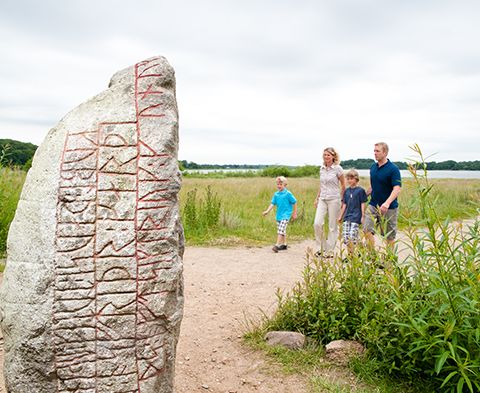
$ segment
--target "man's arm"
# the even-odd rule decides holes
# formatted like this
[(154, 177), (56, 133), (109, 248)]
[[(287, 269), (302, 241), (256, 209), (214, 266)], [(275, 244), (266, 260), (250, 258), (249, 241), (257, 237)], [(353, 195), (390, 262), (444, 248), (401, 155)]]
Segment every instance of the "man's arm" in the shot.
[(382, 214), (385, 214), (388, 210), (390, 206), (391, 203), (397, 198), (401, 191), (401, 187), (399, 186), (394, 186), (392, 191), (390, 195), (384, 203), (380, 206), (380, 210)]
[(361, 204), (361, 210), (362, 214), (361, 221), (362, 225), (364, 223), (365, 215), (366, 204), (367, 203), (363, 202)]

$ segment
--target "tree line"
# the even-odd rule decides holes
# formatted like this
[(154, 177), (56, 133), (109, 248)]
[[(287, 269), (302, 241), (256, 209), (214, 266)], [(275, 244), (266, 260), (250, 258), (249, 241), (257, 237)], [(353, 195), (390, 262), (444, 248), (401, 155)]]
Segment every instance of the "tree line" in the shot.
[(37, 148), (37, 146), (31, 143), (27, 143), (14, 140), (10, 139), (0, 139), (0, 166), (13, 166), (22, 168), (26, 170), (30, 168), (32, 159), (35, 152)]
[[(453, 160), (446, 160), (448, 161), (435, 162), (437, 161), (426, 162), (427, 168), (429, 170), (480, 170), (480, 160), (470, 161), (462, 161), (458, 162)], [(359, 169), (369, 169), (374, 162), (374, 159), (358, 159), (354, 160), (346, 160), (342, 161), (342, 166), (349, 168), (351, 167)], [(408, 163), (395, 161), (394, 163), (401, 169), (408, 169)]]
[[(264, 169), (270, 167), (277, 167), (280, 165), (271, 165), (261, 164), (257, 165), (243, 164), (199, 164), (192, 161), (182, 160), (178, 162), (181, 170), (216, 169), (214, 170), (237, 169)], [(438, 162), (434, 161), (426, 163), (428, 170), (480, 170), (480, 160), (470, 161), (463, 161), (459, 162), (452, 160)], [(341, 165), (345, 168), (369, 169), (375, 161), (373, 159), (362, 158), (358, 159), (342, 160)], [(394, 163), (401, 169), (408, 170), (408, 163), (406, 162), (395, 161)], [(283, 166), (281, 167), (286, 167), (291, 169), (299, 167), (291, 166)], [(306, 165), (304, 166), (313, 167), (310, 165)]]
[[(22, 142), (10, 139), (0, 139), (0, 165), (16, 166), (26, 170), (30, 168), (32, 158), (37, 148), (35, 144)], [(179, 163), (180, 170), (187, 170), (210, 169), (216, 170), (233, 169), (241, 170), (262, 169), (279, 165), (253, 164), (199, 164), (192, 161), (180, 160)], [(470, 161), (460, 161), (449, 160), (440, 162), (432, 161), (427, 163), (427, 170), (480, 170), (480, 160)], [(342, 166), (346, 168), (369, 169), (374, 162), (373, 159), (362, 158), (358, 159), (342, 160)], [(408, 169), (408, 162), (394, 162), (401, 169)], [(291, 170), (296, 167), (290, 166)]]

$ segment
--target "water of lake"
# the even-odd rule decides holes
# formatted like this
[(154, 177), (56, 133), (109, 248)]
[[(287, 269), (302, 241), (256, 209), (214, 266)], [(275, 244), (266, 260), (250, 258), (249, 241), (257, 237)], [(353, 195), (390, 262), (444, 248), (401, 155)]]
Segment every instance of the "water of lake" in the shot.
[[(480, 179), (480, 171), (468, 171), (462, 170), (458, 171), (442, 170), (433, 170), (428, 172), (429, 178), (436, 179), (446, 178), (459, 179)], [(222, 170), (204, 169), (198, 170), (187, 170), (186, 172), (194, 173), (195, 172), (203, 173), (218, 172), (240, 172), (246, 170), (236, 169), (226, 169)], [(358, 171), (361, 177), (369, 177), (369, 169), (362, 169)], [(413, 177), (408, 170), (401, 170), (401, 174), (403, 178), (408, 178)], [(254, 168), (250, 171), (256, 171)]]
[[(458, 170), (460, 171), (440, 170), (433, 170), (428, 172), (428, 177), (432, 179), (448, 178), (457, 179), (480, 179), (480, 171), (466, 171)], [(361, 177), (369, 177), (369, 169), (359, 170), (358, 171)], [(407, 170), (401, 170), (401, 176), (406, 178), (410, 178), (412, 177), (411, 173)]]

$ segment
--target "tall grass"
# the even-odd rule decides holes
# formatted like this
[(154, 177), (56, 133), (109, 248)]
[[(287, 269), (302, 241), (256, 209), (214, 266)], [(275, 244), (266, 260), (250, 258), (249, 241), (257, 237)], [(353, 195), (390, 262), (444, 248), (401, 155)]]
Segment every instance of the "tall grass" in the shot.
[(212, 191), (211, 187), (207, 186), (203, 199), (199, 199), (197, 196), (197, 189), (190, 190), (187, 194), (183, 212), (183, 223), (186, 236), (203, 236), (213, 229), (219, 224), (221, 207), (221, 203), (216, 193)]
[[(257, 178), (225, 178), (221, 179), (203, 178), (184, 178), (180, 196), (183, 215), (188, 209), (189, 202), (188, 193), (195, 189), (199, 200), (209, 187), (214, 192), (221, 203), (220, 219), (218, 225), (203, 233), (187, 231), (187, 243), (192, 244), (228, 245), (245, 244), (266, 244), (273, 241), (275, 236), (275, 219), (274, 214), (264, 217), (260, 214), (269, 205), (272, 195), (276, 191), (274, 178), (255, 177)], [(446, 179), (436, 179), (431, 182), (436, 186), (431, 190), (431, 197), (437, 199), (436, 208), (437, 214), (443, 219), (449, 217), (453, 220), (457, 220), (477, 216), (476, 207), (480, 205), (480, 180)], [(313, 224), (315, 212), (313, 202), (318, 190), (319, 182), (318, 178), (289, 178), (288, 189), (293, 192), (298, 201), (298, 219), (290, 224), (288, 230), (289, 241), (296, 241), (308, 238), (313, 238)], [(405, 229), (409, 224), (409, 217), (416, 215), (413, 203), (417, 199), (415, 179), (405, 179), (400, 197), (400, 210), (403, 214), (399, 220), (400, 229)], [(361, 178), (360, 186), (368, 188), (368, 179)], [(183, 216), (184, 222), (187, 217)]]
[[(276, 191), (274, 178), (259, 177), (245, 178), (183, 178), (183, 185), (180, 195), (183, 220), (186, 225), (187, 244), (233, 245), (242, 244), (254, 245), (259, 244), (267, 244), (275, 239), (275, 219), (273, 214), (266, 217), (261, 215), (270, 202), (272, 195)], [(436, 186), (430, 191), (431, 197), (436, 199), (436, 211), (440, 218), (462, 219), (477, 215), (476, 207), (480, 205), (480, 180), (467, 180), (437, 179), (431, 182)], [(290, 241), (297, 241), (313, 237), (313, 223), (315, 212), (313, 204), (318, 188), (319, 182), (317, 178), (290, 178), (288, 187), (298, 199), (298, 219), (289, 225), (288, 236)], [(7, 231), (14, 213), (25, 177), (25, 171), (4, 167), (0, 173), (0, 254), (5, 252)], [(216, 223), (206, 226), (201, 221), (192, 226), (187, 224), (192, 222), (191, 212), (193, 195), (187, 195), (196, 189), (195, 201), (192, 206), (199, 211), (208, 189), (218, 206)], [(400, 197), (400, 210), (403, 214), (399, 222), (400, 228), (406, 228), (409, 224), (408, 219), (416, 214), (411, 202), (416, 200), (415, 180), (406, 178)], [(368, 179), (362, 178), (360, 185), (368, 188)]]
[(10, 224), (13, 219), (23, 184), (25, 179), (26, 173), (19, 169), (13, 169), (9, 167), (0, 167), (0, 257), (4, 256), (6, 249), (6, 243), (8, 231)]
[[(367, 368), (383, 375), (394, 375), (415, 386), (422, 386), (425, 392), (480, 392), (480, 223), (477, 218), (469, 225), (454, 224), (440, 213), (439, 202), (435, 192), (436, 184), (430, 182), (424, 170), (425, 166), (419, 146), (413, 146), (421, 161), (412, 165), (414, 196), (408, 203), (408, 216), (403, 218), (408, 225), (407, 238), (400, 247), (407, 248), (406, 256), (397, 263), (387, 264), (385, 270), (379, 270), (373, 258), (362, 250), (347, 265), (336, 259), (333, 263), (317, 259), (309, 252), (302, 280), (288, 294), (278, 293), (278, 310), (272, 318), (266, 320), (262, 330), (298, 330), (322, 344), (336, 339), (355, 339), (364, 343), (368, 350), (368, 362), (357, 362), (357, 371)], [(385, 255), (375, 256), (383, 260)]]
[[(198, 232), (186, 231), (187, 243), (192, 244), (228, 245), (245, 244), (264, 244), (274, 241), (276, 231), (274, 214), (265, 217), (261, 214), (269, 205), (276, 188), (274, 178), (236, 178), (214, 179), (185, 178), (180, 196), (183, 220), (188, 220), (187, 216), (192, 204), (189, 195), (195, 189), (197, 193), (197, 199), (201, 199), (208, 189), (215, 194), (221, 204), (219, 223), (215, 226), (210, 227), (208, 231)], [(313, 201), (317, 191), (314, 179), (289, 179), (288, 188), (293, 191), (299, 202), (298, 209), (298, 219), (289, 225), (288, 236), (290, 240), (300, 240), (311, 236), (314, 213)]]

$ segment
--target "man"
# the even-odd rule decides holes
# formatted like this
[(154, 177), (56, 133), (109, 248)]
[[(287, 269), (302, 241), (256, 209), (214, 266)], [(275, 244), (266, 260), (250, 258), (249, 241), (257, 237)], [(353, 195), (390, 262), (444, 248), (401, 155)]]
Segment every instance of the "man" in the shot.
[(373, 249), (374, 247), (374, 233), (375, 225), (380, 225), (381, 234), (386, 236), (388, 245), (393, 249), (395, 239), (397, 230), (398, 210), (398, 203), (397, 198), (401, 191), (401, 177), (399, 168), (387, 158), (389, 150), (388, 145), (382, 141), (374, 145), (374, 155), (377, 162), (372, 165), (370, 169), (370, 187), (367, 191), (367, 195), (371, 195), (371, 199), (365, 217), (364, 230), (368, 246)]

